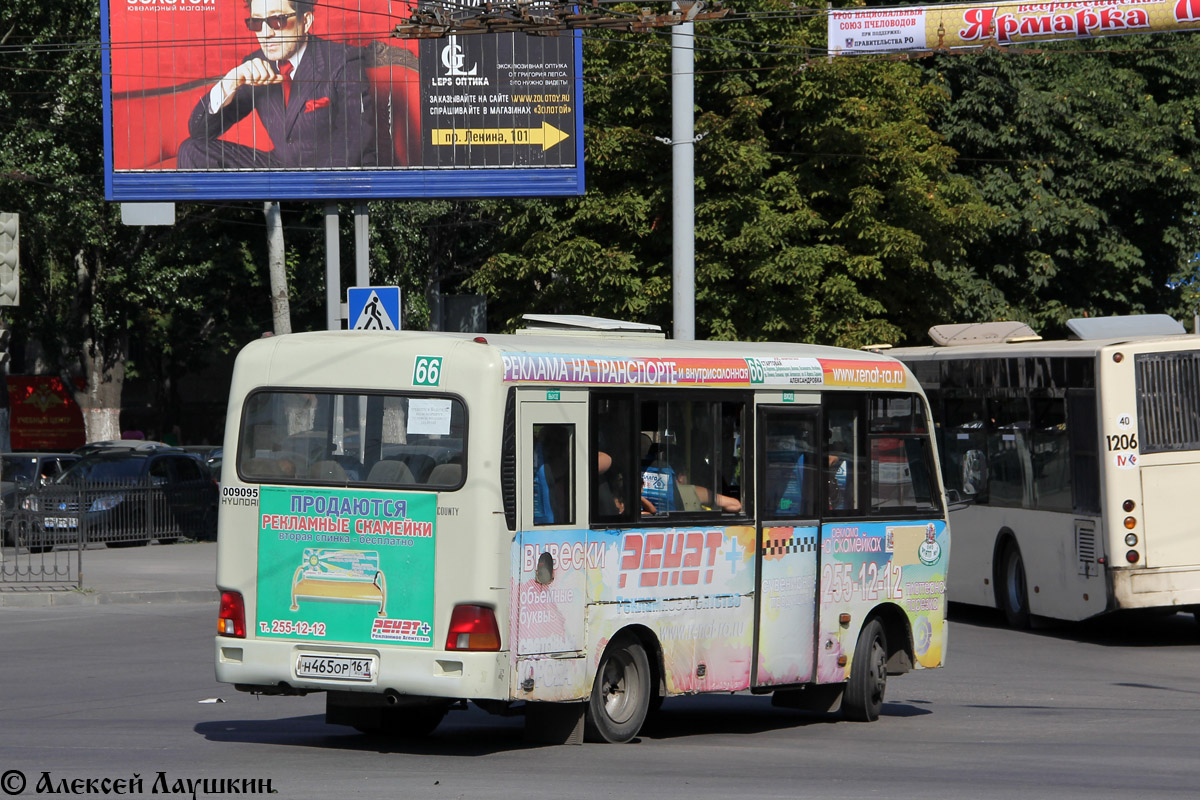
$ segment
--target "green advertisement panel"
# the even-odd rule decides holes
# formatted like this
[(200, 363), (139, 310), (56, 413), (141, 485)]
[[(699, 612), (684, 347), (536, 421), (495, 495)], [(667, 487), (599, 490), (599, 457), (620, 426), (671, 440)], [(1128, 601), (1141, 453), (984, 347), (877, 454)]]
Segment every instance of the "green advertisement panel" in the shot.
[(434, 591), (436, 495), (427, 494), (263, 487), (260, 492), (257, 625), (257, 636), (351, 643), (432, 646)]

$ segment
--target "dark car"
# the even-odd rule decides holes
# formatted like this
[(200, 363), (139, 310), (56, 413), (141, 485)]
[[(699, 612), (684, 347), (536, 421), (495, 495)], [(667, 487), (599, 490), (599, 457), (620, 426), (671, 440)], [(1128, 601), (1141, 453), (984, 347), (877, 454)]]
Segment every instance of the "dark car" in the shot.
[(184, 445), (180, 448), (199, 457), (205, 464), (208, 468), (214, 480), (220, 481), (220, 474), (223, 457), (223, 449), (221, 445)]
[(87, 455), (104, 450), (127, 449), (168, 448), (172, 445), (158, 441), (139, 439), (118, 439), (116, 440), (104, 440), (87, 443), (77, 448), (72, 452), (79, 455)]
[(85, 542), (104, 542), (114, 546), (146, 544), (151, 538), (170, 543), (184, 537), (203, 540), (215, 540), (219, 488), (199, 458), (178, 448), (145, 443), (138, 447), (98, 450), (84, 457), (52, 483), (23, 500), (18, 535), (21, 542), (35, 548), (78, 542), (82, 533)]
[(0, 454), (0, 521), (4, 535), (4, 544), (13, 545), (11, 517), (24, 496), (55, 480), (70, 466), (80, 460), (81, 456), (71, 453), (16, 452)]

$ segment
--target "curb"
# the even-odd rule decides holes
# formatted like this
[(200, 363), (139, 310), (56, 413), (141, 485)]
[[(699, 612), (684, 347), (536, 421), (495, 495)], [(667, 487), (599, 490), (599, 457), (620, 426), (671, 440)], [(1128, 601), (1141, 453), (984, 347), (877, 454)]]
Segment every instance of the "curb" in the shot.
[(215, 588), (211, 590), (126, 591), (98, 592), (90, 590), (0, 592), (0, 608), (46, 608), (50, 607), (164, 603), (186, 603), (219, 602), (220, 595)]

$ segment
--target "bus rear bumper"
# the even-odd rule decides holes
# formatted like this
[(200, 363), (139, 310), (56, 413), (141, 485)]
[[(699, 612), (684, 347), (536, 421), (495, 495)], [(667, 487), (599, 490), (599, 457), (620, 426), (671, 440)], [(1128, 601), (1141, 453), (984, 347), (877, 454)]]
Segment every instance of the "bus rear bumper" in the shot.
[(1200, 566), (1188, 567), (1141, 569), (1122, 569), (1109, 572), (1115, 609), (1167, 608), (1200, 606)]
[[(382, 693), (390, 691), (405, 695), (466, 699), (509, 700), (509, 654), (505, 652), (466, 652), (430, 650), (388, 650), (350, 645), (340, 646), (280, 640), (237, 639), (217, 636), (215, 640), (216, 680), (248, 690), (256, 686), (269, 693), (296, 693), (331, 690)], [(302, 654), (374, 659), (376, 666), (373, 681), (360, 681), (302, 678), (296, 676), (297, 659)]]

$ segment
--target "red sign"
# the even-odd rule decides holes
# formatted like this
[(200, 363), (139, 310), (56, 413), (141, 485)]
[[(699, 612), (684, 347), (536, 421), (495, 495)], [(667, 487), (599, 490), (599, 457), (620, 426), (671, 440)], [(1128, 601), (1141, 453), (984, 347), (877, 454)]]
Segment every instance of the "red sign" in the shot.
[(68, 452), (84, 444), (86, 440), (82, 412), (60, 378), (47, 376), (9, 376), (7, 380), (10, 408), (10, 438), (12, 451), (51, 451)]

